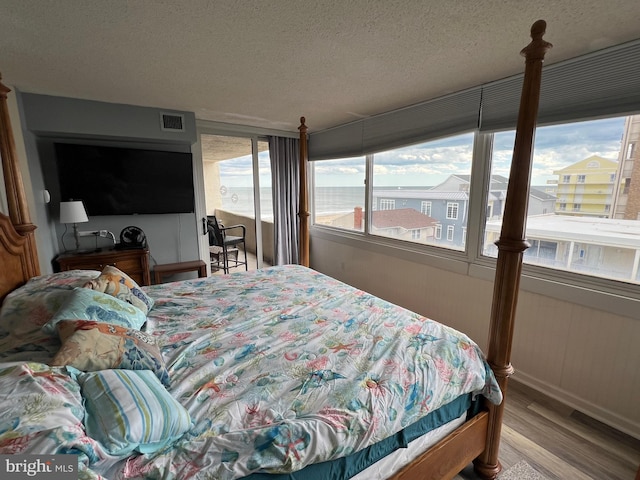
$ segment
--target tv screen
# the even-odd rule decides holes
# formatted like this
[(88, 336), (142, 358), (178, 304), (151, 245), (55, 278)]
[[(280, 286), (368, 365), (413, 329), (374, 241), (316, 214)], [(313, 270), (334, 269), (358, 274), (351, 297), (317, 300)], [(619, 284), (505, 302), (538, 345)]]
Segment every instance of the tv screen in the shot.
[(189, 213), (194, 211), (194, 196), (192, 162), (192, 154), (188, 153), (74, 144), (56, 143), (55, 150), (61, 200), (82, 200), (89, 216), (147, 214)]

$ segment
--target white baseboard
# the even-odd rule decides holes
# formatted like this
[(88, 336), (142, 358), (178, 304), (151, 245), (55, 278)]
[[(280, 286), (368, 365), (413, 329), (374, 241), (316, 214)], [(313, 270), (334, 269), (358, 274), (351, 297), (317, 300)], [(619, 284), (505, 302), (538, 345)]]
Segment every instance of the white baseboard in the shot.
[(510, 379), (521, 383), (534, 389), (603, 423), (615, 429), (640, 440), (640, 423), (631, 420), (627, 418), (622, 417), (616, 413), (580, 398), (558, 387), (545, 382), (528, 375), (521, 371), (517, 371)]

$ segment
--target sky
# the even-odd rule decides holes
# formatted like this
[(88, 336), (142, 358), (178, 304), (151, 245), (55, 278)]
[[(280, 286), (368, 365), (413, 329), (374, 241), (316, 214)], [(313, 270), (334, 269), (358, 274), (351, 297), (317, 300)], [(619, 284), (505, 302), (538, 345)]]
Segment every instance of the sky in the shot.
[[(468, 133), (457, 136), (402, 148), (374, 155), (374, 187), (406, 186), (421, 187), (437, 185), (453, 174), (470, 174), (474, 134)], [(594, 155), (617, 161), (621, 142), (625, 117), (605, 119), (537, 128), (535, 141), (532, 185), (543, 185), (558, 178), (553, 172)], [(363, 186), (365, 175), (365, 162), (364, 157), (339, 160), (314, 162), (316, 186)], [(252, 187), (252, 160), (250, 155), (220, 164), (220, 172), (224, 184), (230, 187)], [(514, 131), (495, 133), (492, 166), (492, 173), (508, 177), (514, 141)], [(271, 186), (268, 151), (259, 154), (261, 187)]]

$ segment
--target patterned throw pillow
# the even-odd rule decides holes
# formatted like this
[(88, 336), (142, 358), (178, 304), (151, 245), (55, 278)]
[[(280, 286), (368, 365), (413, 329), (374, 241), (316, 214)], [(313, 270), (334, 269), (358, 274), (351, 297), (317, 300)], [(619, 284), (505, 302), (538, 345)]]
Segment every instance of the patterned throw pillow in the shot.
[(105, 293), (138, 307), (146, 316), (153, 306), (154, 302), (139, 286), (138, 284), (125, 273), (113, 266), (106, 266), (99, 277), (87, 282), (83, 286), (86, 288)]
[(50, 364), (54, 366), (71, 366), (83, 371), (93, 371), (111, 369), (152, 370), (165, 386), (169, 386), (169, 375), (154, 337), (137, 330), (110, 324), (83, 320), (61, 320), (57, 325), (58, 331), (62, 345)]
[(85, 411), (79, 383), (62, 368), (50, 367), (41, 363), (27, 362), (29, 363), (0, 363), (0, 410), (2, 414), (0, 421), (0, 454), (55, 454), (72, 453), (78, 455), (79, 465), (82, 472), (77, 478), (89, 478), (84, 474), (90, 463), (98, 462), (106, 458), (107, 454), (97, 442), (87, 436), (82, 422), (85, 416)]
[(86, 416), (85, 423), (87, 434), (98, 441), (113, 455), (127, 455), (135, 450), (141, 453), (153, 453), (170, 445), (186, 432), (191, 426), (191, 419), (185, 408), (167, 392), (153, 372), (146, 370), (123, 370), (116, 369), (85, 373), (78, 373), (77, 378), (82, 387), (82, 395), (85, 401)]
[(50, 320), (73, 292), (74, 288), (81, 287), (89, 278), (94, 278), (100, 272), (92, 271), (74, 270), (34, 277), (24, 285), (11, 292), (5, 299), (0, 310), (0, 361), (32, 361), (47, 363), (57, 351), (60, 345), (58, 337), (55, 332), (49, 333), (42, 332), (42, 326)]
[(54, 333), (56, 325), (60, 320), (93, 320), (98, 322), (114, 324), (135, 329), (140, 329), (146, 321), (146, 316), (137, 308), (132, 305), (107, 294), (83, 288), (76, 288), (52, 318), (41, 328), (48, 333)]

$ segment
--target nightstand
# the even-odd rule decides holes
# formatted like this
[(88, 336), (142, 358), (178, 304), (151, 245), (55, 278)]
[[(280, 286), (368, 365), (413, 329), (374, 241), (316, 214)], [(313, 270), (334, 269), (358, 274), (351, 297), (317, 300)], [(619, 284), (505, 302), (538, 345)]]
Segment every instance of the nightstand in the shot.
[(149, 253), (148, 249), (123, 249), (121, 250), (110, 248), (83, 253), (71, 252), (58, 255), (54, 260), (60, 271), (66, 271), (76, 269), (96, 270), (101, 271), (105, 266), (110, 265), (114, 266), (128, 275), (139, 285), (150, 285), (151, 281), (149, 263)]

